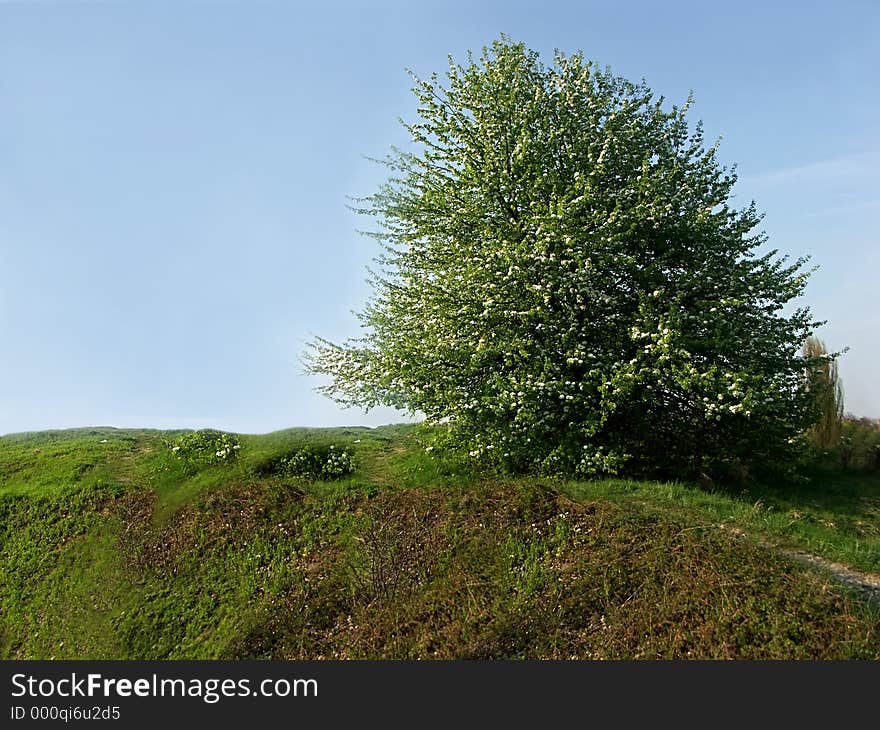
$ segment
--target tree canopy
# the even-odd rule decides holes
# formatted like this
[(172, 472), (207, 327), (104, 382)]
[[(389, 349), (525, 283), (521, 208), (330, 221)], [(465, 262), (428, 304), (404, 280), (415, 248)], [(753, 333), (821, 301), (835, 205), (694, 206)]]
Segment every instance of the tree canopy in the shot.
[(620, 473), (715, 477), (789, 463), (804, 432), (816, 418), (815, 402), (804, 389), (805, 375), (828, 359), (802, 357), (801, 345), (817, 324), (807, 307), (788, 306), (803, 292), (808, 277), (803, 258), (790, 263), (776, 251), (757, 252), (767, 242), (755, 204), (738, 210), (730, 204), (736, 175), (718, 164), (715, 145), (706, 147), (700, 122), (692, 130), (686, 118), (691, 101), (670, 107), (647, 87), (598, 68), (581, 54), (557, 53), (546, 67), (535, 52), (504, 37), (460, 65), (450, 59), (445, 77), (413, 78), (418, 117), (405, 125), (413, 144), (388, 156), (388, 182), (358, 205), (359, 212), (376, 218), (382, 250), (372, 276), (373, 296), (360, 314), (363, 336), (338, 345), (318, 337), (311, 345), (309, 370), (330, 377), (323, 391), (345, 405), (390, 405), (423, 414), (428, 422), (446, 423), (451, 436), (473, 456), (512, 468), (588, 476)]

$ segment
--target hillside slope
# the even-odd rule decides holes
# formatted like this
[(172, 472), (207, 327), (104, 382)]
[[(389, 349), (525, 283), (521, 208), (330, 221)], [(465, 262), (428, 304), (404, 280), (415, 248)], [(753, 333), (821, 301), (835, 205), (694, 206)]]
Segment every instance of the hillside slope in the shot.
[[(183, 433), (99, 428), (12, 435), (0, 438), (0, 658), (880, 658), (880, 616), (877, 606), (842, 587), (828, 574), (784, 557), (779, 548), (804, 550), (872, 573), (880, 570), (880, 482), (866, 478), (817, 479), (811, 487), (729, 493), (709, 492), (690, 485), (623, 481), (579, 483), (481, 477), (426, 450), (428, 434), (410, 425), (373, 429), (295, 429), (262, 436), (241, 436), (233, 457), (216, 464), (193, 464), (171, 449)], [(294, 478), (286, 468), (307, 446), (317, 453), (354, 453), (355, 472), (333, 482)]]

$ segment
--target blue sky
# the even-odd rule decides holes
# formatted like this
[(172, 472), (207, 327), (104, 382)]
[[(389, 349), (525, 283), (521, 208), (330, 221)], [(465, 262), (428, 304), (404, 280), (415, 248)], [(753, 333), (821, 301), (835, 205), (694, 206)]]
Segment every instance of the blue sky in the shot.
[(679, 103), (694, 90), (693, 120), (703, 119), (708, 139), (723, 136), (719, 158), (738, 167), (737, 202), (757, 201), (773, 246), (795, 257), (808, 253), (818, 268), (803, 299), (826, 324), (818, 333), (831, 348), (850, 347), (840, 364), (849, 412), (880, 417), (877, 273), (880, 269), (880, 165), (878, 88), (880, 4), (870, 1), (829, 3), (583, 2), (416, 3), (0, 2), (0, 433), (74, 426), (216, 427), (245, 432), (263, 432), (296, 425), (380, 424), (404, 419), (390, 410), (343, 410), (313, 390), (319, 382), (303, 373), (298, 359), (314, 333), (338, 340), (359, 333), (354, 315), (369, 294), (365, 268), (377, 252), (374, 242), (355, 233), (367, 224), (345, 208), (346, 196), (370, 194), (385, 173), (366, 159), (407, 141), (397, 118), (412, 118), (415, 107), (405, 67), (423, 75), (444, 69), (448, 52), (460, 59), (504, 33), (545, 54), (582, 49), (587, 56)]

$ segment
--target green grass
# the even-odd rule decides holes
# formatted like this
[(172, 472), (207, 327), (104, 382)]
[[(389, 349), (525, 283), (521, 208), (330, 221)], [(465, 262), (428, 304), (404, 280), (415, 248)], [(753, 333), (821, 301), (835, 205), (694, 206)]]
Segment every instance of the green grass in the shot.
[(869, 572), (880, 572), (880, 477), (839, 473), (814, 476), (810, 483), (786, 488), (766, 486), (733, 491), (718, 490), (712, 491), (688, 484), (620, 481), (565, 484), (565, 491), (576, 498), (603, 498), (634, 503), (661, 513), (680, 516), (705, 525), (724, 525), (742, 530), (754, 537), (783, 547), (800, 549)]
[[(292, 429), (261, 436), (242, 436), (237, 460), (200, 468), (175, 457), (168, 445), (178, 432), (95, 428), (0, 437), (0, 658), (141, 658), (880, 658), (879, 608), (846, 591), (829, 576), (787, 560), (773, 546), (802, 549), (865, 571), (880, 572), (880, 478), (817, 472), (806, 486), (710, 492), (695, 485), (622, 481), (581, 482), (483, 477), (459, 460), (424, 451), (428, 437), (416, 426), (391, 426), (380, 428)], [(355, 451), (356, 473), (335, 482), (309, 482), (273, 474), (271, 464), (298, 449), (333, 444)]]

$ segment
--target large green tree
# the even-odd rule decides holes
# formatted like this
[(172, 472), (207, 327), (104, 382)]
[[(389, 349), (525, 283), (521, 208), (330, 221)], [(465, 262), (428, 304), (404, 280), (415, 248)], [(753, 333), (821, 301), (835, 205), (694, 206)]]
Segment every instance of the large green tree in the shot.
[(389, 181), (359, 206), (362, 213), (377, 217), (383, 250), (373, 277), (374, 295), (360, 316), (364, 336), (338, 345), (320, 338), (313, 342), (308, 367), (330, 379), (324, 391), (342, 403), (370, 407), (382, 403), (422, 413), (429, 422), (442, 422), (473, 457), (498, 461), (512, 468), (579, 474), (722, 475), (758, 466), (790, 464), (795, 444), (817, 415), (803, 386), (806, 372), (822, 363), (801, 357), (800, 347), (815, 325), (808, 308), (786, 306), (801, 294), (807, 279), (802, 260), (789, 263), (775, 251), (757, 254), (765, 242), (754, 203), (743, 210), (730, 207), (735, 175), (718, 165), (715, 146), (704, 147), (701, 123), (689, 128), (686, 105), (670, 108), (643, 83), (626, 81), (576, 55), (557, 54), (548, 68), (534, 52), (503, 37), (461, 66), (450, 60), (445, 78), (415, 79), (418, 119), (405, 125), (412, 138), (411, 149), (391, 154)]

